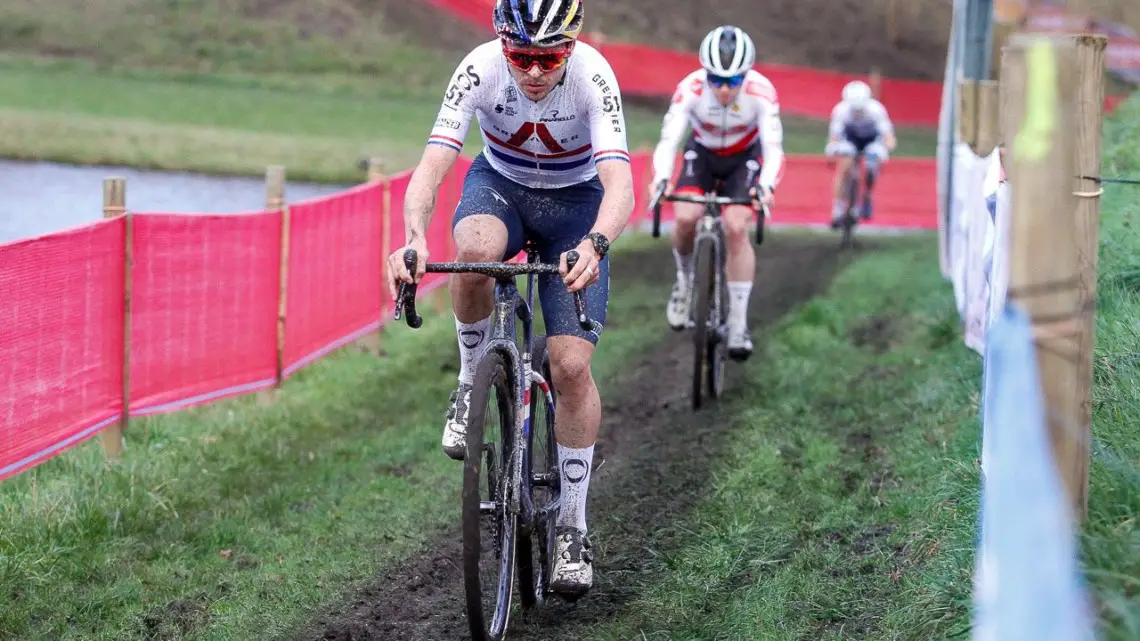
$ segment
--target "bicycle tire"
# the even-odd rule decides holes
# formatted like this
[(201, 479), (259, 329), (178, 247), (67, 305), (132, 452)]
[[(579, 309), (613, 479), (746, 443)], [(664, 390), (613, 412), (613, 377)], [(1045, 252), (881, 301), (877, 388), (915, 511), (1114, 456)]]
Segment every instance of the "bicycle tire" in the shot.
[(702, 394), (706, 379), (705, 370), (709, 337), (709, 326), (712, 289), (715, 285), (713, 274), (715, 255), (715, 246), (713, 237), (705, 236), (698, 238), (694, 254), (693, 309), (694, 331), (693, 335), (694, 355), (694, 364), (692, 386), (692, 406), (694, 410), (700, 409), (703, 402)]
[[(841, 242), (841, 247), (845, 249), (851, 248), (854, 244), (853, 231), (857, 221), (855, 214), (856, 202), (858, 195), (858, 174), (854, 168), (848, 172), (847, 181), (847, 206), (843, 221), (843, 234)], [(857, 158), (854, 166), (858, 167)]]
[[(552, 511), (544, 515), (541, 511), (545, 505), (556, 505), (559, 497), (560, 482), (558, 454), (554, 430), (557, 399), (554, 391), (545, 336), (537, 336), (534, 342), (532, 364), (550, 386), (553, 405), (548, 403), (545, 393), (535, 384), (531, 388), (530, 414), (532, 421), (528, 449), (529, 466), (524, 466), (525, 479), (533, 479), (536, 472), (549, 475), (549, 485), (541, 486), (545, 490), (537, 493), (532, 489), (536, 512), (534, 526), (527, 537), (519, 537), (516, 543), (518, 549), (517, 558), (520, 602), (525, 609), (532, 608), (545, 601), (554, 551), (557, 511)], [(547, 445), (544, 461), (536, 468), (533, 455), (536, 450), (535, 443), (540, 438), (545, 438)], [(539, 407), (545, 408), (540, 420), (536, 419)], [(537, 567), (534, 562), (537, 555)]]
[[(706, 361), (708, 365), (706, 369), (706, 383), (709, 397), (716, 400), (722, 396), (727, 359), (725, 337), (721, 331), (726, 325), (728, 320), (729, 296), (726, 267), (727, 258), (724, 251), (714, 251), (714, 261), (718, 268), (713, 273), (711, 289), (715, 288), (719, 293), (719, 304), (710, 303), (710, 307), (715, 306), (716, 310), (710, 310), (710, 317), (715, 312), (717, 326), (708, 335), (706, 343)], [(724, 247), (724, 238), (722, 233), (717, 235), (721, 242), (712, 248), (716, 250)]]
[[(515, 427), (514, 391), (508, 359), (503, 352), (495, 350), (485, 354), (477, 368), (472, 389), (467, 429), (467, 450), (464, 462), (462, 501), (463, 568), (468, 621), (473, 641), (499, 641), (503, 638), (509, 621), (516, 557), (515, 535), (517, 523), (505, 517), (511, 454), (510, 448)], [(491, 520), (496, 526), (497, 540), (492, 540), (498, 551), (496, 596), (489, 626), (484, 609), (480, 565), (484, 544), (481, 488), (484, 468), (487, 472), (488, 494), (492, 501), (498, 499), (498, 507)], [(484, 442), (484, 425), (492, 387), (496, 392), (501, 434), (497, 448)], [(491, 494), (492, 487), (499, 493)]]

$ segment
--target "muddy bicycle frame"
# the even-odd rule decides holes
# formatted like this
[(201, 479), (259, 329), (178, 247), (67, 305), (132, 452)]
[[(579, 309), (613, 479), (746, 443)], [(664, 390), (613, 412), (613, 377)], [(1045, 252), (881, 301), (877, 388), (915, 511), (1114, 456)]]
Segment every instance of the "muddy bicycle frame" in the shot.
[[(553, 521), (560, 502), (558, 464), (554, 448), (555, 396), (546, 363), (548, 350), (536, 369), (532, 364), (536, 340), (533, 332), (535, 281), (536, 274), (559, 274), (559, 265), (539, 263), (534, 244), (526, 243), (527, 263), (489, 262), (461, 262), (427, 263), (424, 273), (474, 273), (494, 278), (491, 334), (477, 368), (473, 399), (488, 385), (487, 398), (474, 401), (480, 407), (489, 401), (489, 390), (496, 383), (479, 380), (489, 358), (499, 359), (505, 379), (502, 392), (512, 397), (507, 405), (499, 393), (498, 410), (502, 432), (498, 442), (504, 451), (496, 453), (496, 444), (482, 440), (486, 407), (472, 408), (470, 416), (477, 416), (478, 429), (468, 431), (464, 467), (463, 513), (464, 565), (469, 625), (475, 641), (498, 641), (506, 634), (518, 562), (529, 576), (525, 583), (520, 575), (520, 598), (525, 609), (544, 601), (548, 591), (555, 544)], [(481, 547), (478, 521), (483, 516), (492, 516), (497, 523), (498, 573), (494, 608), (487, 628), (487, 613), (482, 604), (483, 589), (479, 586)], [(545, 464), (536, 473), (531, 449), (533, 440), (532, 407), (540, 402), (546, 411), (542, 429), (548, 443)], [(423, 322), (415, 310), (415, 284), (400, 285), (395, 318), (405, 315), (408, 326), (418, 329)], [(579, 326), (589, 332), (597, 327), (588, 317), (582, 291), (572, 293)], [(479, 461), (487, 457), (488, 501), (477, 496), (482, 477)], [(534, 488), (547, 487), (549, 500), (540, 506), (535, 506)], [(418, 261), (413, 249), (404, 253), (404, 264), (412, 274)], [(514, 278), (527, 275), (527, 298), (521, 298)], [(567, 252), (567, 265), (572, 270), (579, 259), (578, 251)], [(517, 343), (516, 317), (523, 325), (522, 347)], [(530, 550), (534, 542), (539, 543), (537, 566)], [(526, 543), (527, 555), (516, 558), (522, 541)], [(538, 388), (539, 398), (532, 398), (532, 386)], [(504, 421), (503, 410), (514, 412)]]
[[(527, 263), (489, 262), (454, 262), (426, 263), (425, 273), (473, 273), (495, 278), (493, 310), (491, 316), (491, 335), (484, 353), (499, 351), (506, 355), (512, 380), (515, 423), (512, 427), (512, 461), (508, 489), (507, 514), (518, 518), (525, 528), (524, 535), (529, 537), (536, 513), (541, 519), (550, 506), (535, 510), (531, 486), (550, 486), (554, 473), (537, 475), (528, 483), (522, 483), (523, 469), (529, 469), (529, 442), (531, 427), (530, 404), (530, 384), (536, 384), (546, 396), (550, 407), (554, 407), (551, 382), (532, 366), (535, 276), (539, 274), (559, 274), (559, 265), (538, 263), (538, 252), (529, 242), (524, 249), (527, 254)], [(423, 319), (415, 312), (415, 285), (401, 284), (395, 315), (397, 321), (403, 312), (409, 327), (419, 328)], [(594, 322), (588, 318), (582, 291), (572, 293), (580, 327), (586, 331), (594, 330)], [(405, 267), (413, 274), (418, 259), (414, 250), (408, 249), (404, 256)], [(520, 295), (514, 280), (519, 275), (527, 275), (527, 291), (525, 299)], [(523, 347), (520, 354), (514, 322), (515, 317), (521, 321), (523, 329)], [(572, 269), (579, 257), (575, 250), (567, 255), (568, 268)], [(493, 512), (495, 505), (483, 501), (480, 511), (485, 514)], [(525, 376), (518, 376), (520, 369)]]

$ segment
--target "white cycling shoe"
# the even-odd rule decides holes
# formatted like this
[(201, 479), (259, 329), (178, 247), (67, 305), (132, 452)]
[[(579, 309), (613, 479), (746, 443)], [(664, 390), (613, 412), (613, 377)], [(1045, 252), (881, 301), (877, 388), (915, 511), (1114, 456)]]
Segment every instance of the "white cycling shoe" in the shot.
[(553, 592), (576, 599), (588, 592), (592, 585), (593, 574), (592, 567), (594, 558), (589, 537), (576, 527), (560, 526), (556, 528), (554, 561), (550, 584), (550, 588)]
[(453, 460), (464, 460), (466, 451), (466, 429), (468, 420), (470, 399), (472, 386), (461, 382), (458, 389), (451, 394), (441, 444), (445, 453)]
[(688, 282), (676, 281), (673, 286), (672, 292), (666, 308), (667, 322), (672, 329), (679, 331), (692, 326), (693, 324), (690, 318), (690, 308), (692, 292), (691, 286)]
[(753, 351), (753, 344), (751, 338), (749, 329), (745, 326), (735, 328), (730, 326), (728, 329), (727, 346), (728, 356), (734, 360), (741, 361), (747, 360), (751, 355)]

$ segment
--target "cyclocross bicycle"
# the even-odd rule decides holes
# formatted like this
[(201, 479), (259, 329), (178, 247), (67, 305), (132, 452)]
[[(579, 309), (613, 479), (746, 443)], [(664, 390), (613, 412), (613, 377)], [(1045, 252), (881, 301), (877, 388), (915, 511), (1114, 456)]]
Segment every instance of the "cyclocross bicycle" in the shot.
[(856, 153), (844, 178), (843, 191), (847, 198), (847, 206), (841, 222), (842, 235), (840, 245), (843, 250), (854, 246), (854, 229), (859, 219), (858, 206), (861, 187), (864, 183), (862, 178), (865, 168), (865, 152), (861, 150)]
[[(560, 498), (560, 480), (554, 428), (556, 397), (551, 382), (550, 365), (544, 336), (532, 335), (535, 274), (559, 274), (559, 265), (539, 263), (533, 244), (526, 243), (527, 262), (427, 262), (426, 273), (475, 273), (495, 278), (494, 303), (491, 319), (491, 338), (477, 367), (470, 399), (462, 495), (463, 568), (468, 621), (473, 641), (500, 641), (506, 633), (518, 564), (518, 591), (523, 608), (531, 609), (550, 596), (549, 581), (554, 558), (555, 526)], [(403, 315), (411, 328), (419, 328), (423, 323), (415, 308), (416, 285), (404, 283), (400, 286), (395, 313), (396, 321)], [(580, 291), (573, 294), (579, 325), (586, 330), (594, 329), (594, 322), (587, 317), (584, 297)], [(409, 248), (403, 257), (409, 272), (413, 274), (419, 257)], [(527, 296), (521, 299), (514, 278), (527, 275)], [(486, 434), (487, 418), (498, 418), (498, 433)], [(580, 257), (574, 250), (566, 256), (571, 269)], [(517, 342), (516, 316), (522, 325), (523, 339), (521, 345)], [(542, 417), (532, 429), (539, 408)], [(488, 562), (487, 572), (481, 571), (481, 562)]]
[[(665, 195), (663, 185), (657, 192), (651, 204), (653, 212), (653, 237), (660, 236), (660, 210), (662, 201), (689, 202), (705, 205), (705, 211), (697, 226), (694, 247), (693, 273), (689, 274), (694, 299), (690, 306), (690, 323), (693, 328), (694, 362), (692, 385), (692, 406), (694, 410), (701, 408), (705, 391), (712, 398), (718, 398), (723, 390), (729, 297), (725, 272), (726, 258), (724, 235), (720, 209), (727, 205), (756, 205), (751, 198), (717, 197), (713, 191), (701, 196), (678, 194)], [(770, 216), (768, 207), (761, 205), (762, 216), (758, 218), (754, 241), (759, 246), (763, 240), (765, 222)]]

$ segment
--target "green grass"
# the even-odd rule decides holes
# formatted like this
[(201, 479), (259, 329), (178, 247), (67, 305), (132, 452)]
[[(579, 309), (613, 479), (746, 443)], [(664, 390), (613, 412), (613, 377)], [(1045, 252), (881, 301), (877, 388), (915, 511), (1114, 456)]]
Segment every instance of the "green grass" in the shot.
[[(102, 69), (88, 61), (49, 62), (7, 58), (0, 62), (0, 157), (232, 174), (261, 175), (268, 164), (285, 164), (292, 179), (356, 183), (361, 177), (355, 163), (364, 157), (379, 156), (391, 173), (412, 167), (418, 159), (436, 113), (451, 64), (426, 67), (436, 73), (428, 85), (438, 85), (438, 90), (356, 77), (290, 77), (278, 75), (204, 75), (180, 71), (136, 69)], [(826, 123), (785, 117), (788, 153), (820, 153), (826, 138)], [(626, 110), (630, 149), (649, 148), (657, 143), (663, 111), (631, 106)], [(918, 129), (901, 132), (899, 155), (932, 155), (935, 144), (934, 131)], [(471, 127), (464, 153), (477, 154), (483, 146), (476, 127)]]
[[(658, 560), (656, 573), (637, 586), (643, 594), (611, 624), (590, 637), (596, 641), (627, 639), (838, 639), (915, 640), (965, 638), (969, 633), (978, 490), (980, 357), (964, 348), (950, 289), (938, 274), (933, 241), (907, 239), (857, 263), (835, 281), (830, 291), (785, 320), (768, 345), (766, 358), (751, 366), (743, 388), (755, 391), (735, 402), (736, 455), (721, 462), (713, 490), (700, 508), (665, 525), (660, 537), (687, 540), (688, 545)], [(1140, 410), (1140, 242), (1134, 233), (1140, 214), (1133, 187), (1108, 186), (1103, 206), (1089, 515), (1081, 533), (1082, 565), (1097, 607), (1102, 639), (1116, 641), (1140, 638), (1140, 437), (1135, 427)], [(1140, 102), (1134, 100), (1113, 117), (1106, 130), (1105, 175), (1140, 176)], [(872, 350), (851, 339), (877, 325), (891, 340)]]
[(935, 639), (965, 628), (970, 590), (978, 473), (975, 457), (979, 435), (976, 407), (981, 361), (960, 343), (952, 294), (938, 273), (935, 241), (926, 237), (884, 243), (884, 250), (861, 259), (838, 277), (827, 295), (814, 300), (780, 322), (760, 357), (749, 364), (745, 379), (735, 380), (732, 407), (736, 432), (727, 457), (714, 472), (714, 489), (696, 510), (661, 524), (655, 536), (689, 543), (657, 560), (655, 573), (636, 586), (641, 594), (614, 622), (588, 638), (600, 641), (635, 639), (783, 640), (796, 639)]
[[(1140, 414), (1140, 263), (1140, 241), (1135, 233), (1140, 225), (1140, 205), (1136, 187), (1107, 184), (1102, 202), (1095, 357), (1092, 460), (1089, 479), (1089, 514), (1083, 529), (1082, 552), (1085, 569), (1095, 594), (1099, 613), (1105, 625), (1105, 641), (1119, 641), (1140, 638), (1140, 435), (1137, 425)], [(1103, 176), (1140, 176), (1140, 103), (1135, 96), (1106, 122)]]
[[(458, 517), (460, 466), (440, 453), (439, 438), (447, 396), (455, 384), (454, 324), (449, 314), (433, 314), (425, 304), (425, 326), (416, 332), (400, 324), (386, 330), (383, 359), (351, 346), (307, 368), (285, 383), (274, 406), (263, 408), (252, 398), (241, 398), (175, 414), (134, 421), (127, 436), (127, 451), (122, 461), (107, 464), (98, 441), (82, 445), (0, 485), (0, 638), (98, 641), (158, 638), (245, 640), (286, 636), (303, 626), (320, 606), (329, 606), (385, 565), (407, 556)], [(600, 382), (618, 371), (620, 363), (657, 338), (643, 326), (658, 319), (661, 289), (643, 282), (624, 281), (622, 296), (610, 302), (605, 350), (598, 352), (594, 371)], [(615, 265), (635, 258), (650, 238), (626, 239), (615, 253)], [(180, 630), (189, 637), (165, 637)]]

